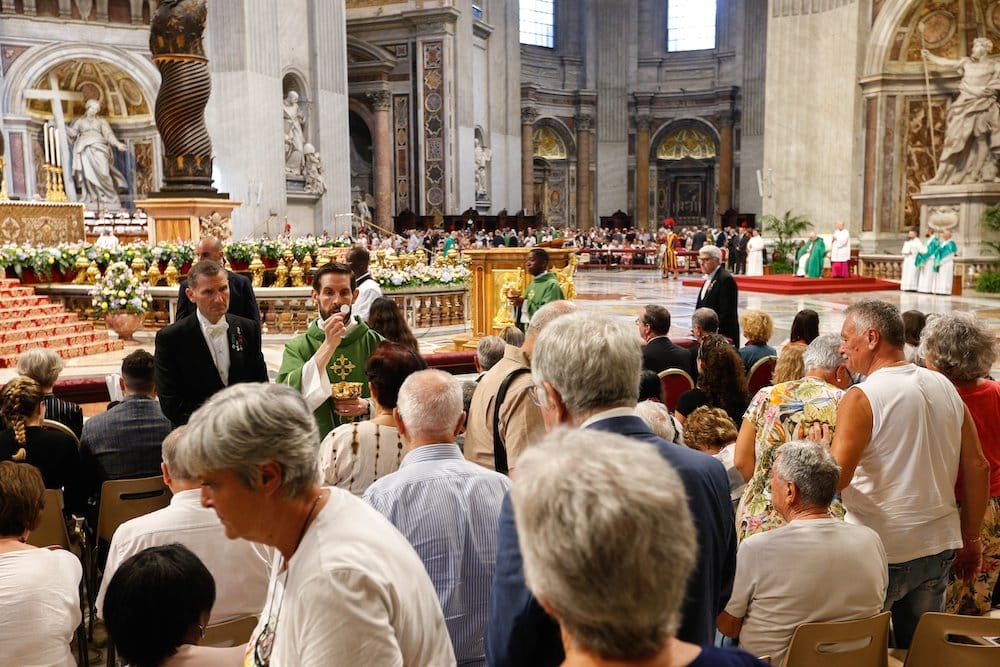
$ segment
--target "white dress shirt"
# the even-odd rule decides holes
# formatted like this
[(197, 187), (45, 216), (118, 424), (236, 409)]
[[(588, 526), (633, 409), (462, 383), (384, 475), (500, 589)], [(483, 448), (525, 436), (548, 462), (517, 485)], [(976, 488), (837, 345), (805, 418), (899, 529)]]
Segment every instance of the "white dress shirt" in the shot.
[(230, 365), (230, 358), (228, 332), (228, 324), (224, 315), (215, 326), (209, 322), (199, 310), (197, 316), (202, 332), (213, 358), (223, 384), (228, 385), (228, 377)]

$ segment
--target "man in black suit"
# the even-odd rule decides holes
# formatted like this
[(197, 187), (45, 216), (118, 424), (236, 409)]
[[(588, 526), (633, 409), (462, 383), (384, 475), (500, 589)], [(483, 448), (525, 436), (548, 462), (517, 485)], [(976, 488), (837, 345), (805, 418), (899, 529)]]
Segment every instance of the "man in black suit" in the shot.
[[(610, 318), (586, 313), (563, 315), (541, 333), (532, 358), (533, 392), (548, 430), (561, 426), (611, 432), (652, 444), (681, 477), (698, 535), (698, 553), (695, 569), (688, 581), (676, 637), (702, 646), (714, 641), (716, 618), (729, 600), (736, 566), (735, 524), (726, 467), (709, 455), (671, 443), (656, 436), (635, 413), (641, 356), (634, 333)], [(489, 603), (485, 644), (488, 663), (497, 667), (530, 664), (539, 667), (554, 667), (564, 661), (559, 626), (544, 610), (525, 585), (521, 553), (509, 495), (502, 505), (498, 529), (496, 571)]]
[(704, 245), (707, 239), (706, 232), (702, 228), (698, 228), (695, 232), (692, 237), (690, 249), (691, 251), (696, 252), (700, 250)]
[(229, 306), (229, 283), (225, 270), (216, 261), (199, 261), (191, 270), (186, 295), (197, 307), (195, 316), (185, 318), (160, 330), (155, 338), (155, 383), (162, 411), (175, 426), (186, 424), (192, 413), (212, 395), (226, 386), (241, 382), (268, 382), (267, 371), (261, 350), (259, 324), (253, 320), (227, 313)]
[(690, 373), (691, 358), (689, 351), (673, 343), (668, 335), (671, 321), (670, 313), (666, 308), (656, 305), (647, 305), (637, 319), (640, 336), (646, 343), (642, 353), (642, 362), (643, 368), (659, 373), (673, 367)]
[[(229, 285), (229, 313), (255, 321), (260, 329), (261, 317), (251, 280), (242, 275), (226, 271)], [(209, 236), (202, 236), (195, 248), (197, 261), (209, 260), (225, 266), (224, 250), (223, 245), (219, 239)], [(187, 296), (188, 280), (184, 280), (180, 285), (175, 320), (178, 321), (195, 313), (196, 307)]]
[(696, 308), (708, 307), (715, 311), (719, 320), (719, 333), (729, 338), (735, 345), (739, 346), (739, 327), (737, 307), (738, 297), (738, 287), (731, 273), (721, 266), (722, 261), (720, 249), (713, 246), (705, 246), (699, 251), (698, 260), (705, 280), (696, 302)]
[(750, 235), (749, 231), (744, 226), (740, 231), (736, 241), (735, 266), (734, 274), (743, 274), (746, 272), (747, 252), (747, 248)]

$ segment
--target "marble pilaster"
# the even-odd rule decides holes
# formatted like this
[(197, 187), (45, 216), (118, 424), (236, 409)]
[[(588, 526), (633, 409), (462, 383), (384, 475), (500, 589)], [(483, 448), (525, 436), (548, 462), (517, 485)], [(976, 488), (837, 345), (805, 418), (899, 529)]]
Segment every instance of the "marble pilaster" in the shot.
[(522, 208), (527, 215), (533, 213), (533, 198), (534, 194), (533, 175), (533, 124), (538, 114), (537, 110), (532, 107), (524, 107), (521, 112), (521, 190)]
[(375, 123), (375, 132), (372, 138), (373, 146), (375, 215), (375, 224), (385, 229), (392, 229), (392, 146), (393, 138), (390, 125), (390, 112), (392, 97), (388, 90), (380, 90), (367, 94), (374, 111)]
[(635, 226), (639, 229), (647, 229), (649, 225), (649, 195), (650, 179), (649, 166), (650, 144), (650, 117), (641, 115), (636, 121), (635, 160), (636, 167), (635, 174)]
[(733, 200), (733, 153), (734, 149), (733, 140), (733, 119), (727, 115), (720, 122), (719, 190), (718, 209), (717, 213), (720, 214), (732, 208)]
[(593, 200), (592, 181), (590, 169), (593, 131), (592, 126), (593, 121), (590, 115), (581, 114), (575, 117), (575, 122), (577, 133), (577, 226), (581, 229), (588, 229), (595, 224), (592, 202)]

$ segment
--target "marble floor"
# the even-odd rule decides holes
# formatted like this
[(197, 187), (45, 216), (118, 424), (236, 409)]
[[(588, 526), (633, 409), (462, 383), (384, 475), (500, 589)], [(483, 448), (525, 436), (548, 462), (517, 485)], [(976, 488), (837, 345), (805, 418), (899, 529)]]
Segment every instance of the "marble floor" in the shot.
[[(852, 302), (869, 297), (882, 299), (897, 305), (902, 311), (916, 309), (927, 313), (960, 310), (974, 312), (1000, 334), (1000, 298), (977, 295), (954, 297), (908, 293), (896, 291), (883, 291), (864, 294), (855, 293), (784, 296), (755, 293), (740, 294), (739, 309), (760, 309), (770, 313), (775, 322), (775, 333), (770, 343), (777, 347), (787, 340), (789, 328), (795, 313), (802, 308), (812, 308), (820, 314), (821, 333), (838, 333), (843, 320), (843, 312)], [(679, 280), (663, 279), (655, 270), (602, 271), (577, 271), (576, 278), (578, 304), (585, 310), (609, 314), (632, 324), (638, 311), (643, 305), (653, 303), (668, 307), (673, 317), (671, 336), (683, 336), (688, 332), (698, 290), (694, 287), (684, 287)], [(121, 357), (139, 346), (153, 352), (153, 332), (138, 332), (137, 342), (128, 344), (123, 352), (115, 352), (68, 360), (62, 377), (87, 377), (119, 371)], [(433, 327), (414, 331), (423, 352), (428, 353), (451, 342), (452, 337), (467, 334), (463, 327)], [(264, 348), (265, 360), (273, 377), (280, 365), (283, 345), (289, 335), (265, 335)], [(0, 383), (15, 375), (12, 369), (0, 369)]]

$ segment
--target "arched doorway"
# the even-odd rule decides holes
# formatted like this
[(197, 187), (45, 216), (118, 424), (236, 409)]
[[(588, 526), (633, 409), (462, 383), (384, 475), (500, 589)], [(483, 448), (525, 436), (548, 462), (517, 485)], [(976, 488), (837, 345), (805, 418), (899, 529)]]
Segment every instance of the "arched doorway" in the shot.
[(567, 143), (558, 129), (547, 123), (536, 123), (533, 133), (533, 184), (534, 188), (533, 201), (534, 209), (544, 224), (559, 227), (564, 227), (573, 223), (569, 204), (570, 200), (572, 171)]
[(659, 141), (653, 143), (656, 174), (656, 208), (658, 221), (672, 217), (679, 225), (710, 225), (714, 222), (716, 198), (715, 194), (719, 147), (717, 135), (711, 127), (699, 121), (689, 120), (676, 122), (663, 129)]

